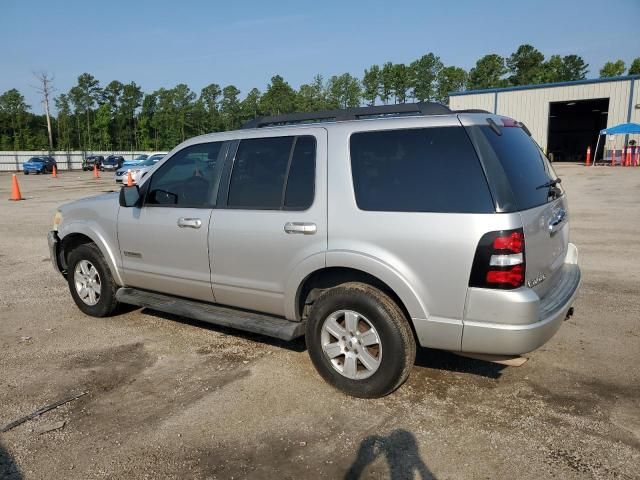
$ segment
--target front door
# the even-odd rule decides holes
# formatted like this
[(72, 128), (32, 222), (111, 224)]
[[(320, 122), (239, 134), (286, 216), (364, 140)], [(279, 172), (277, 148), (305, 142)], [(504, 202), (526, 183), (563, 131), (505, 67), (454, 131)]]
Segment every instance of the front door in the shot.
[(210, 280), (208, 234), (209, 224), (217, 193), (224, 153), (223, 142), (208, 142), (189, 146), (175, 153), (150, 174), (150, 178), (141, 187), (144, 197), (141, 208), (120, 208), (118, 216), (118, 236), (125, 283), (129, 286), (207, 301), (214, 301)]
[(288, 281), (297, 267), (305, 264), (307, 268), (324, 268), (327, 243), (326, 181), (327, 134), (324, 128), (309, 128), (301, 135), (274, 136), (273, 131), (256, 138), (247, 138), (240, 140), (235, 156), (229, 162), (219, 197), (219, 204), (212, 214), (210, 229), (210, 243), (213, 253), (211, 264), (213, 289), (218, 303), (280, 315), (285, 315), (284, 299)]

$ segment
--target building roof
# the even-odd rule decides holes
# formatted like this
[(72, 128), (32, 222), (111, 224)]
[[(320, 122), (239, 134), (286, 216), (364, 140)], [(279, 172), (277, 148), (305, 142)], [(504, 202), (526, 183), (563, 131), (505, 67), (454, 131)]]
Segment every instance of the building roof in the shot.
[(640, 75), (629, 75), (625, 76), (621, 76), (604, 78), (590, 79), (551, 83), (515, 86), (499, 88), (494, 88), (454, 92), (450, 92), (448, 96), (457, 96), (477, 94), (514, 91), (519, 90), (524, 90), (546, 88), (551, 88), (569, 86), (588, 84), (610, 82), (627, 81), (640, 79)]

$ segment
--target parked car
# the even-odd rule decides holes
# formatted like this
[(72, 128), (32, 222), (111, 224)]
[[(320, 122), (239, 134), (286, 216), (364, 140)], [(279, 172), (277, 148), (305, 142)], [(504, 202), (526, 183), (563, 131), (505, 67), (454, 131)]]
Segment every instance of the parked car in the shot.
[(57, 166), (56, 162), (54, 158), (50, 156), (39, 156), (35, 157), (32, 157), (27, 161), (23, 163), (23, 172), (26, 176), (30, 173), (42, 174), (46, 173), (50, 173), (53, 171), (53, 167)]
[(82, 167), (83, 171), (93, 170), (96, 166), (99, 170), (104, 160), (104, 157), (100, 155), (89, 155), (84, 158)]
[(289, 340), (303, 335), (313, 364), (323, 379), (349, 395), (374, 398), (390, 393), (405, 381), (414, 363), (417, 346), (494, 356), (517, 356), (540, 347), (554, 335), (572, 309), (580, 282), (577, 247), (570, 243), (567, 198), (554, 169), (518, 121), (486, 112), (454, 112), (441, 105), (426, 103), (277, 116), (257, 120), (238, 131), (198, 136), (179, 145), (134, 186), (61, 206), (48, 237), (54, 267), (65, 275), (74, 301), (82, 312), (95, 317), (110, 316), (121, 302)]
[(150, 156), (146, 154), (141, 154), (137, 156), (132, 160), (126, 161), (125, 159), (125, 161), (121, 167), (123, 167), (130, 168), (138, 165), (148, 158)]
[(100, 169), (103, 171), (115, 171), (122, 167), (124, 163), (124, 157), (119, 155), (109, 155), (101, 162)]
[(115, 176), (115, 181), (118, 183), (127, 182), (127, 172), (131, 171), (132, 179), (137, 184), (151, 169), (156, 163), (166, 156), (167, 152), (156, 152), (148, 156), (148, 158), (137, 165), (132, 167), (124, 166), (116, 171)]

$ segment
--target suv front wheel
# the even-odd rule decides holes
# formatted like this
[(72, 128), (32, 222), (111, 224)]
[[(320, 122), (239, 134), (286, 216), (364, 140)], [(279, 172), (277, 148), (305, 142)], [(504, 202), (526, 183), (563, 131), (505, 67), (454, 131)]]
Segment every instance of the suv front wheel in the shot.
[(389, 394), (399, 387), (407, 378), (415, 360), (416, 346), (412, 331), (402, 310), (383, 292), (367, 284), (351, 282), (324, 291), (314, 303), (307, 322), (306, 331), (306, 342), (310, 357), (317, 371), (329, 384), (350, 395), (363, 398), (376, 398)]
[(67, 280), (71, 294), (78, 308), (86, 314), (97, 317), (109, 316), (114, 312), (118, 305), (115, 295), (117, 287), (110, 270), (97, 246), (93, 242), (76, 247), (69, 255), (68, 259)]

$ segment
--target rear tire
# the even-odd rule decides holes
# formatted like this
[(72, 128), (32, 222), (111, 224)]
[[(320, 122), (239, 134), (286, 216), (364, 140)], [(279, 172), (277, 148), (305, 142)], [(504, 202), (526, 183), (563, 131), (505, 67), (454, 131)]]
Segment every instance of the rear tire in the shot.
[(29, 172), (25, 171), (24, 170), (24, 175), (29, 175)]
[(364, 398), (376, 398), (384, 396), (396, 390), (407, 378), (415, 360), (416, 346), (411, 328), (403, 312), (391, 298), (381, 291), (367, 284), (351, 282), (326, 290), (314, 303), (307, 322), (306, 331), (306, 342), (311, 360), (319, 374), (330, 384), (348, 395)]
[(110, 270), (99, 249), (93, 242), (76, 247), (69, 255), (67, 273), (67, 279), (71, 295), (79, 309), (86, 314), (95, 317), (103, 317), (111, 315), (118, 306), (115, 294), (118, 288), (114, 280)]

